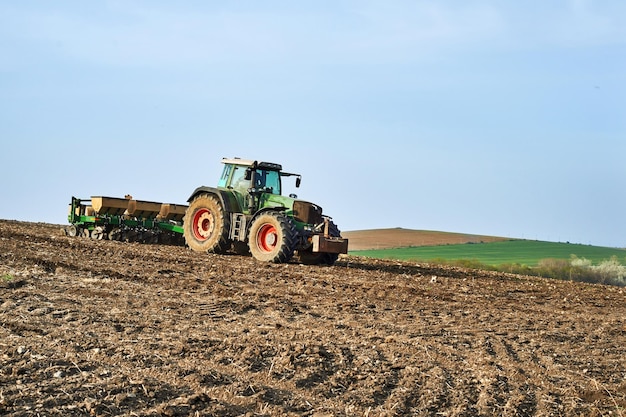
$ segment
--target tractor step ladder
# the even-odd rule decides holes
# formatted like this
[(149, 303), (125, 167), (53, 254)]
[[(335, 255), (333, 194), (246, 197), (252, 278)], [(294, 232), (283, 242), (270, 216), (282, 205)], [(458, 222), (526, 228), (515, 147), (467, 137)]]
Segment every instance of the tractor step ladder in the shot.
[(232, 213), (230, 235), (230, 239), (234, 241), (245, 241), (246, 223), (246, 219), (244, 213)]

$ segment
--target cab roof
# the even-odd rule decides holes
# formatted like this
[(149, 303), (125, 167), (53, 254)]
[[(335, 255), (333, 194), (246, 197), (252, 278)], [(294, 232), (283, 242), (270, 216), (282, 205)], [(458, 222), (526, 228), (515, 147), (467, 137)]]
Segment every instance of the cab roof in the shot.
[(222, 158), (222, 164), (230, 164), (234, 165), (247, 166), (256, 168), (260, 168), (270, 170), (281, 171), (283, 167), (279, 164), (268, 162), (260, 162), (253, 160), (241, 159), (236, 157), (234, 158)]

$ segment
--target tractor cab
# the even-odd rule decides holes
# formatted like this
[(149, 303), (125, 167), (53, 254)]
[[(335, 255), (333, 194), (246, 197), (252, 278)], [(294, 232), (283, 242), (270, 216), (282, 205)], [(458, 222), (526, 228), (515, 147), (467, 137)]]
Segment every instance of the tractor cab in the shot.
[[(266, 162), (260, 162), (235, 158), (231, 159), (224, 158), (221, 162), (225, 165), (222, 174), (218, 183), (218, 188), (227, 189), (233, 192), (239, 204), (248, 214), (252, 214), (262, 206), (272, 201), (282, 204), (284, 198), (280, 198), (282, 190), (281, 177), (296, 176), (296, 187), (300, 186), (301, 175), (282, 172), (282, 166), (278, 164)], [(292, 195), (291, 198), (297, 198)]]

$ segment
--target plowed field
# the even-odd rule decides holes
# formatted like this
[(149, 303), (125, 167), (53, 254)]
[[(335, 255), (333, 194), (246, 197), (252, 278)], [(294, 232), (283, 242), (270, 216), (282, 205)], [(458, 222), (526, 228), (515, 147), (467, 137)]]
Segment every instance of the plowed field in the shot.
[(511, 238), (468, 234), (423, 230), (415, 230), (399, 228), (392, 228), (390, 229), (375, 229), (343, 232), (342, 236), (350, 240), (350, 251), (377, 249), (395, 248), (417, 246), (428, 246), (458, 244), (473, 243), (483, 243), (507, 240)]
[(60, 236), (59, 226), (0, 220), (0, 416), (205, 416), (272, 416), (276, 415), (345, 416), (441, 415), (468, 416), (625, 415), (626, 400), (626, 295), (623, 288), (559, 281), (463, 269), (342, 257), (334, 267), (265, 264), (248, 257), (194, 253), (183, 247), (100, 241)]

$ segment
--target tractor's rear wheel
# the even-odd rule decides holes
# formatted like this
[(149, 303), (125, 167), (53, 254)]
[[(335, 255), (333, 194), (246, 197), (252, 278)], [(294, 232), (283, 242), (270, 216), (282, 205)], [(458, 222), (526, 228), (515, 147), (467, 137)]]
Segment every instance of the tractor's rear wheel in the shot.
[(259, 215), (252, 224), (249, 233), (249, 245), (250, 251), (253, 257), (260, 261), (279, 263), (287, 262), (293, 257), (297, 240), (297, 231), (292, 219), (275, 212), (270, 212)]
[(183, 220), (184, 230), (184, 238), (187, 245), (194, 251), (220, 253), (225, 253), (229, 248), (231, 244), (229, 238), (230, 218), (225, 213), (220, 202), (215, 196), (208, 194), (203, 194), (198, 196), (192, 201), (187, 209)]

